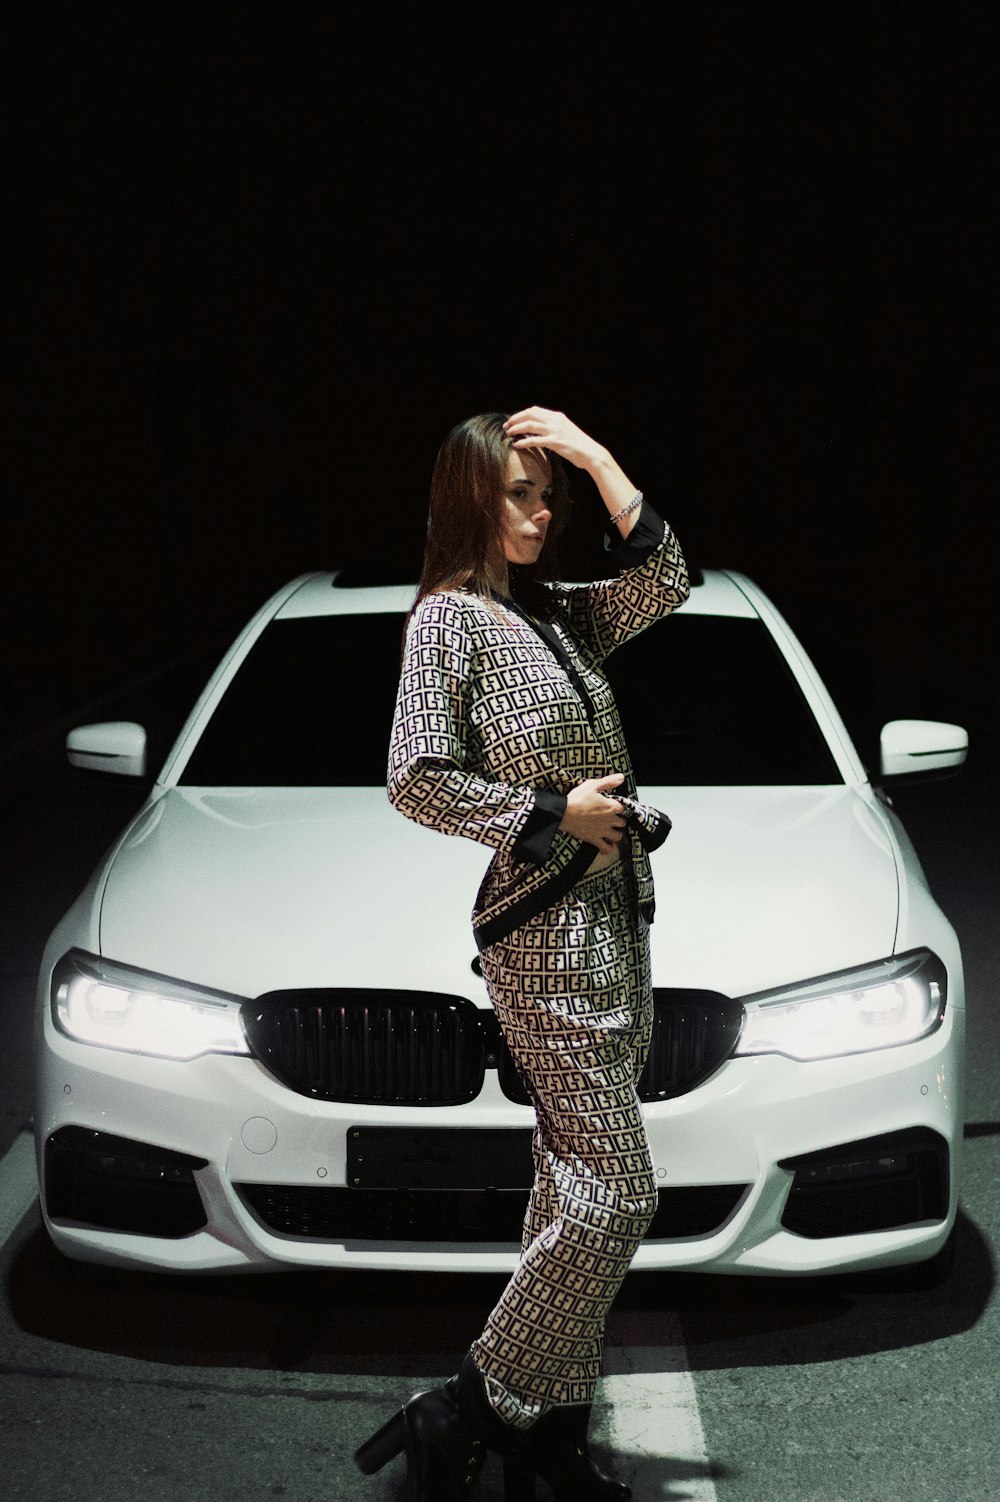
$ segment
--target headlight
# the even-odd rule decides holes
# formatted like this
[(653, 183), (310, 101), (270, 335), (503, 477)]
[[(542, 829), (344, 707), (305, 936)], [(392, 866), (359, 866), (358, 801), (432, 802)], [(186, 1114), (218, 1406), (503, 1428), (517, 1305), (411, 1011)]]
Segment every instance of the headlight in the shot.
[(249, 1054), (240, 1016), (241, 1000), (223, 993), (192, 987), (182, 982), (114, 964), (93, 956), (73, 951), (58, 962), (53, 974), (51, 997), (53, 1020), (62, 1033), (88, 1044), (183, 1061), (208, 1052)]
[(938, 1028), (944, 1016), (947, 983), (945, 967), (930, 951), (920, 950), (863, 967), (825, 976), (793, 986), (742, 997), (747, 1017), (734, 1055), (779, 1053), (804, 1061), (897, 1046), (920, 1039)]

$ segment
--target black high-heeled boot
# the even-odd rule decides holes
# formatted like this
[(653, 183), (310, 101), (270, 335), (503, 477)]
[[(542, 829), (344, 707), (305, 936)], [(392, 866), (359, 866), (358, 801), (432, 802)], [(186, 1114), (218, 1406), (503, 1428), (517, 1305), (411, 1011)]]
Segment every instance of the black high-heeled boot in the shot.
[(365, 1475), (374, 1474), (405, 1448), (407, 1459), (407, 1502), (466, 1502), (486, 1458), (487, 1448), (482, 1436), (473, 1432), (460, 1413), (456, 1398), (458, 1378), (454, 1377), (442, 1387), (415, 1395), (367, 1441), (355, 1453), (355, 1462)]
[(536, 1502), (536, 1475), (541, 1475), (554, 1492), (555, 1502), (630, 1502), (632, 1491), (600, 1470), (587, 1448), (586, 1437), (592, 1409), (590, 1405), (568, 1405), (551, 1408), (529, 1427), (521, 1430), (504, 1422), (488, 1402), (483, 1376), (469, 1353), (464, 1360), (455, 1385), (455, 1399), (470, 1431), (478, 1434), (492, 1450), (502, 1456), (505, 1502)]
[(628, 1502), (633, 1497), (630, 1488), (601, 1471), (588, 1450), (586, 1438), (591, 1412), (588, 1405), (567, 1405), (549, 1409), (526, 1432), (528, 1443), (525, 1451), (512, 1453), (505, 1461), (505, 1502), (535, 1502), (535, 1473), (541, 1475), (552, 1489), (556, 1502)]

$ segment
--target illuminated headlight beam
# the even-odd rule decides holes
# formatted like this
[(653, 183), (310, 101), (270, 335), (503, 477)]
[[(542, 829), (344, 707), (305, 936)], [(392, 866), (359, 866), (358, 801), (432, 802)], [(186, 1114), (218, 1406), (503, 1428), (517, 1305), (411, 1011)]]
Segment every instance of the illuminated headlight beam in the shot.
[(68, 1036), (86, 1044), (175, 1060), (189, 1060), (206, 1053), (249, 1054), (240, 1016), (241, 999), (105, 961), (97, 957), (73, 951), (57, 964), (52, 979), (52, 1012), (55, 1025)]
[(903, 1045), (925, 1037), (941, 1025), (945, 1010), (947, 979), (943, 964), (929, 950), (917, 950), (885, 961), (775, 990), (741, 998), (747, 1015), (734, 1056), (779, 1053), (802, 1062)]

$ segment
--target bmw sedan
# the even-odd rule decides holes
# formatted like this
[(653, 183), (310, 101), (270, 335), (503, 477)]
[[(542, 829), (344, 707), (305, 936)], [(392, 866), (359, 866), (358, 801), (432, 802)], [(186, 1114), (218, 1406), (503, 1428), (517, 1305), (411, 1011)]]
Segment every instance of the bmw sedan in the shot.
[[(67, 739), (70, 762), (103, 775), (147, 780), (148, 794), (47, 942), (38, 987), (35, 1133), (44, 1223), (57, 1246), (71, 1258), (192, 1273), (322, 1266), (507, 1272), (515, 1265), (530, 1178), (533, 1111), (500, 1033), (482, 981), (469, 915), (490, 850), (419, 827), (390, 808), (384, 778), (404, 619), (415, 589), (362, 583), (344, 572), (300, 576), (264, 604), (219, 664), (153, 782), (147, 772), (144, 728), (127, 721), (77, 727)], [(609, 659), (642, 800), (670, 813), (674, 833), (653, 856), (658, 912), (651, 933), (656, 1008), (653, 1043), (639, 1084), (659, 1186), (658, 1211), (633, 1267), (789, 1275), (921, 1264), (944, 1255), (956, 1215), (963, 1114), (964, 991), (960, 949), (891, 803), (892, 781), (947, 774), (965, 758), (966, 732), (938, 721), (902, 720), (885, 724), (874, 783), (806, 652), (772, 602), (743, 574), (718, 570), (695, 575), (688, 603)]]

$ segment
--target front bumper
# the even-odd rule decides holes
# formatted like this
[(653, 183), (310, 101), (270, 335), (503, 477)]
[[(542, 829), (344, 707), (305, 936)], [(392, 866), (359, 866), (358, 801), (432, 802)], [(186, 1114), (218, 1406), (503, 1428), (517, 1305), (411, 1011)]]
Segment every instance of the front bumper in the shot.
[[(36, 1133), (43, 1213), (55, 1245), (72, 1257), (125, 1266), (196, 1272), (324, 1267), (510, 1272), (519, 1258), (518, 1239), (415, 1240), (387, 1221), (385, 1236), (330, 1234), (331, 1217), (316, 1223), (274, 1213), (274, 1204), (327, 1205), (330, 1189), (349, 1195), (348, 1132), (352, 1126), (531, 1129), (533, 1111), (504, 1097), (491, 1070), (477, 1099), (460, 1107), (392, 1108), (321, 1103), (287, 1090), (253, 1058), (210, 1054), (183, 1064), (79, 1044), (55, 1030), (46, 1004), (40, 1012)], [(804, 1064), (775, 1055), (732, 1059), (699, 1088), (680, 1098), (646, 1105), (646, 1120), (661, 1193), (661, 1212), (631, 1264), (633, 1268), (795, 1275), (870, 1268), (929, 1258), (945, 1242), (956, 1213), (963, 1112), (964, 1009), (950, 1004), (940, 1029), (915, 1044)], [(938, 1144), (935, 1157), (943, 1164), (938, 1201), (914, 1199), (919, 1220), (880, 1229), (807, 1236), (784, 1226), (795, 1173), (790, 1158), (900, 1133)], [(74, 1218), (82, 1203), (48, 1177), (58, 1156), (50, 1142), (80, 1144), (71, 1127), (123, 1140), (118, 1169), (144, 1179), (143, 1194), (155, 1196), (155, 1153), (145, 1165), (129, 1143), (166, 1151), (173, 1183), (187, 1173), (203, 1209), (203, 1226), (170, 1236), (109, 1227)], [(843, 1177), (865, 1175), (874, 1150), (845, 1152)], [(895, 1171), (882, 1152), (883, 1172)]]

